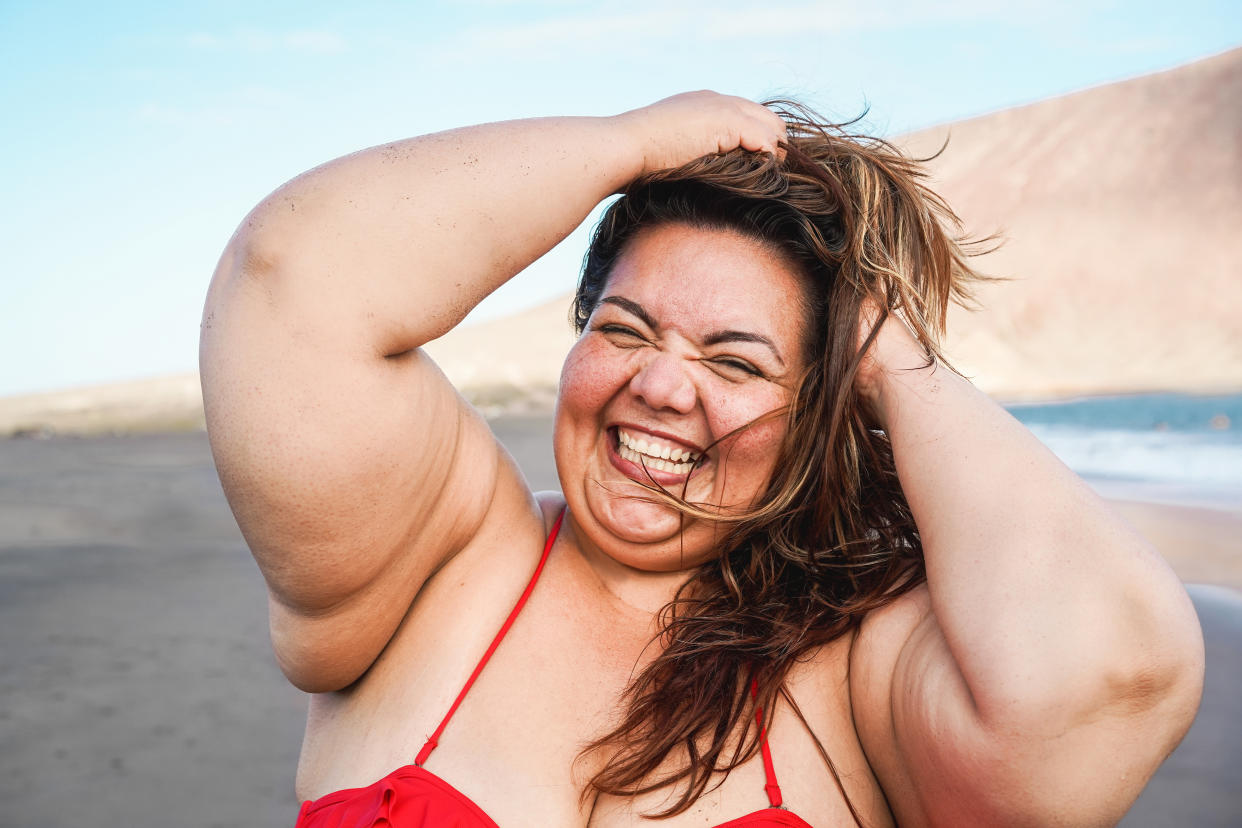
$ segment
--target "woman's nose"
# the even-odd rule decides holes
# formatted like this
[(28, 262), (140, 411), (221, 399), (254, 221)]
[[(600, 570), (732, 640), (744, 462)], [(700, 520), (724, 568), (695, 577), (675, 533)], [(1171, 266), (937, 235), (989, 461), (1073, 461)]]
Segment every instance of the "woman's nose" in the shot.
[(682, 357), (667, 353), (655, 353), (635, 375), (630, 382), (630, 391), (655, 410), (670, 410), (680, 413), (687, 413), (693, 409), (696, 403), (697, 391), (687, 373)]

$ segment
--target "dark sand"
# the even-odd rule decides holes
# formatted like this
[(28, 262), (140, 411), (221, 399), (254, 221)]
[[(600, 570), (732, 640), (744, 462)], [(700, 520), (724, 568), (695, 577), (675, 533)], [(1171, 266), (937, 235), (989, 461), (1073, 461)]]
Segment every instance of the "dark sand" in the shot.
[[(306, 697), (285, 683), (273, 662), (267, 639), (264, 587), (222, 497), (203, 433), (156, 436), (0, 441), (0, 826), (62, 828), (85, 826), (291, 826), (297, 809), (292, 789)], [(1124, 824), (1128, 826), (1238, 826), (1242, 819), (1242, 594), (1220, 587), (1194, 590), (1208, 641), (1208, 686), (1202, 711), (1188, 738), (1157, 775)], [(1183, 526), (1206, 535), (1170, 557), (1180, 573), (1235, 586), (1241, 585), (1242, 521), (1226, 516), (1210, 531), (1202, 515), (1126, 505), (1137, 526), (1149, 517), (1175, 543)], [(537, 488), (555, 488), (547, 417), (501, 419), (494, 426)], [(1195, 549), (1206, 546), (1213, 552), (1196, 558)]]

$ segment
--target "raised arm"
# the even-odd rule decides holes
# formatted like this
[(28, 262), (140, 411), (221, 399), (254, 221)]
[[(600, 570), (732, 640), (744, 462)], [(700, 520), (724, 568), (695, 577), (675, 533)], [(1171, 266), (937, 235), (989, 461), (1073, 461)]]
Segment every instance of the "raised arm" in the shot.
[(900, 320), (887, 320), (858, 386), (890, 436), (899, 477), (924, 542), (927, 586), (863, 623), (853, 681), (861, 736), (901, 825), (1114, 825), (1191, 724), (1201, 691), (1204, 652), (1197, 619), (1180, 582), (1150, 547), (1019, 423), (970, 383), (941, 366), (929, 366)]
[(498, 497), (530, 497), (486, 428), (419, 348), (449, 330), (481, 299), (563, 239), (599, 201), (644, 171), (675, 165), (709, 152), (737, 148), (774, 150), (784, 128), (776, 116), (751, 101), (693, 92), (613, 118), (556, 118), (491, 124), (416, 138), (358, 152), (307, 172), (280, 188), (252, 211), (227, 246), (211, 284), (204, 313), (200, 358), (209, 435), (225, 493), (269, 586), (273, 639), (279, 660), (291, 680), (308, 691), (340, 688), (356, 679), (382, 650), (427, 577), (475, 536)]

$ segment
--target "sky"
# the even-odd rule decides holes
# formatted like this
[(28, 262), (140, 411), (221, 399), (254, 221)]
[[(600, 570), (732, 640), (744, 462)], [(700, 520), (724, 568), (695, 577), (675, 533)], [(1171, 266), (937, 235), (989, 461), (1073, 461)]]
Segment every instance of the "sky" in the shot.
[[(831, 117), (849, 118), (869, 107), (866, 129), (889, 136), (1171, 67), (1242, 45), (1242, 3), (1232, 0), (1165, 2), (1106, 0), (859, 0), (855, 2), (583, 2), (238, 2), (0, 2), (0, 396), (196, 371), (198, 328), (205, 292), (217, 259), (244, 215), (274, 188), (308, 168), (363, 147), (471, 123), (543, 115), (611, 115), (687, 89), (709, 88), (753, 98), (797, 96)], [(585, 243), (585, 228), (488, 299), (471, 318), (486, 319), (535, 304), (571, 290)]]

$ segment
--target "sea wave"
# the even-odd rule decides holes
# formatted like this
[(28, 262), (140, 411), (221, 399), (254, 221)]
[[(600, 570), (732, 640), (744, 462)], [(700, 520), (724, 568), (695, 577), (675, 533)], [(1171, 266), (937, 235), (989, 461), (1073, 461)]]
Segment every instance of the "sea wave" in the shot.
[(1107, 496), (1201, 505), (1242, 510), (1242, 402), (1242, 395), (1203, 397), (1161, 394), (1088, 399), (1040, 405), (1011, 406), (1010, 410), (1067, 465)]

